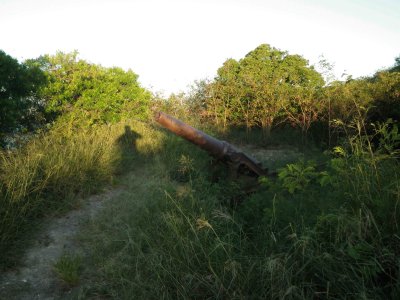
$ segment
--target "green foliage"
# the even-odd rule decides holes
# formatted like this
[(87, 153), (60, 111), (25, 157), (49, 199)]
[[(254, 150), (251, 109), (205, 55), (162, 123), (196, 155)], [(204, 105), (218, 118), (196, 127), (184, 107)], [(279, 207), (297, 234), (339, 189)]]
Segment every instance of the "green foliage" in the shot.
[(348, 123), (356, 117), (357, 118), (361, 107), (363, 109), (364, 113), (371, 104), (373, 97), (371, 93), (372, 87), (370, 83), (362, 79), (358, 80), (352, 80), (344, 82), (335, 82), (330, 86), (326, 87), (325, 92), (325, 96), (327, 103), (325, 105), (326, 115), (329, 115), (330, 120), (338, 119), (345, 123)]
[(392, 70), (378, 71), (374, 76), (354, 80), (350, 79), (345, 82), (335, 82), (324, 88), (323, 94), (322, 109), (320, 119), (323, 122), (328, 122), (328, 132), (330, 141), (335, 137), (344, 137), (347, 135), (342, 126), (335, 126), (333, 120), (339, 120), (344, 124), (348, 125), (352, 123), (354, 119), (361, 119), (365, 120), (367, 129), (372, 132), (373, 130), (368, 123), (383, 123), (388, 119), (393, 119), (396, 123), (400, 118), (400, 102), (399, 98), (400, 82), (400, 73)]
[(400, 153), (400, 135), (397, 122), (396, 124), (392, 119), (388, 119), (385, 123), (372, 124), (375, 130), (374, 134), (377, 139), (379, 143), (377, 147), (377, 154), (382, 155), (387, 155), (390, 157), (399, 157)]
[(24, 63), (20, 63), (15, 59), (0, 50), (0, 142), (4, 132), (9, 132), (22, 127), (29, 128), (34, 125), (38, 120), (40, 111), (42, 108), (42, 103), (40, 98), (37, 94), (37, 90), (45, 83), (45, 77), (43, 73), (37, 66), (33, 65), (28, 62)]
[(227, 132), (232, 127), (246, 127), (248, 132), (255, 127), (261, 127), (264, 132), (263, 138), (269, 137), (272, 128), (289, 126), (301, 129), (303, 145), (309, 138), (309, 132), (323, 146), (332, 146), (347, 134), (339, 128), (334, 126), (333, 120), (340, 120), (348, 125), (355, 118), (368, 118), (368, 122), (385, 122), (389, 117), (396, 121), (400, 120), (399, 89), (400, 79), (396, 67), (378, 72), (372, 77), (353, 79), (349, 75), (346, 81), (334, 81), (330, 74), (333, 67), (323, 59), (320, 63), (324, 74), (329, 83), (325, 85), (321, 75), (305, 59), (298, 55), (292, 55), (263, 43), (240, 60), (229, 59), (218, 69), (217, 75), (213, 81), (199, 86), (194, 90), (201, 112), (196, 112), (219, 127), (221, 131)]
[(49, 84), (41, 90), (41, 94), (46, 100), (47, 104), (46, 108), (48, 113), (52, 113), (56, 115), (69, 113), (69, 121), (73, 120), (77, 123), (81, 122), (87, 125), (109, 123), (114, 123), (125, 118), (130, 118), (147, 119), (149, 115), (149, 107), (150, 93), (141, 88), (137, 80), (138, 76), (130, 70), (126, 71), (116, 67), (111, 68), (107, 68), (97, 65), (91, 64), (83, 60), (78, 59), (78, 52), (66, 53), (59, 52), (54, 56), (45, 55), (37, 59), (36, 63), (40, 65), (42, 69), (47, 72)]
[[(36, 219), (64, 206), (71, 206), (70, 197), (95, 191), (101, 186), (114, 181), (115, 176), (127, 170), (131, 171), (122, 181), (127, 190), (110, 203), (99, 218), (88, 224), (88, 231), (82, 240), (90, 254), (85, 270), (80, 268), (84, 261), (74, 256), (63, 256), (55, 265), (55, 271), (69, 284), (82, 284), (82, 294), (88, 298), (137, 299), (278, 299), (353, 298), (396, 299), (400, 293), (399, 230), (400, 223), (399, 136), (396, 112), (390, 121), (385, 122), (387, 117), (398, 108), (398, 76), (394, 70), (379, 72), (373, 77), (331, 83), (325, 87), (321, 76), (302, 58), (262, 44), (240, 60), (227, 60), (212, 83), (199, 83), (191, 95), (172, 95), (168, 100), (158, 99), (153, 104), (185, 119), (196, 115), (198, 123), (210, 118), (227, 135), (229, 126), (262, 127), (266, 133), (280, 123), (300, 127), (304, 136), (316, 121), (326, 124), (330, 144), (332, 134), (347, 138), (335, 147), (327, 164), (323, 167), (305, 159), (287, 164), (294, 156), (274, 160), (274, 166), (288, 165), (279, 171), (278, 177), (258, 178), (261, 188), (249, 195), (243, 192), (238, 182), (212, 178), (208, 156), (189, 143), (139, 122), (110, 124), (129, 118), (147, 118), (150, 95), (137, 84), (137, 74), (117, 68), (105, 68), (77, 59), (77, 53), (41, 57), (28, 63), (46, 71), (49, 84), (40, 90), (47, 103), (47, 112), (60, 117), (51, 130), (34, 138), (25, 146), (12, 152), (0, 152), (0, 247), (3, 263), (9, 263), (16, 243)], [(280, 141), (261, 139), (255, 130), (246, 137), (258, 145), (281, 145)], [(286, 126), (282, 132), (287, 140), (299, 140), (300, 132)], [(374, 118), (383, 122), (370, 125)]]
[(190, 108), (187, 101), (186, 97), (184, 93), (178, 94), (172, 94), (166, 99), (161, 98), (160, 96), (153, 97), (152, 102), (152, 110), (157, 111), (162, 111), (175, 117), (185, 122), (192, 121), (193, 120), (194, 112), (190, 112)]
[(312, 161), (307, 162), (301, 161), (297, 162), (299, 163), (289, 164), (284, 168), (280, 169), (278, 175), (279, 178), (282, 182), (282, 186), (286, 188), (289, 192), (293, 194), (297, 191), (302, 191), (311, 181), (316, 179), (319, 175), (315, 168), (316, 164)]
[(216, 121), (226, 126), (227, 124), (244, 125), (248, 128), (259, 126), (268, 131), (272, 128), (276, 119), (282, 117), (284, 108), (290, 99), (299, 104), (299, 99), (303, 99), (308, 94), (323, 85), (323, 80), (320, 74), (310, 67), (305, 59), (298, 55), (291, 55), (286, 52), (273, 48), (264, 43), (252, 51), (239, 61), (228, 59), (218, 71), (218, 75), (211, 87), (211, 98), (207, 100), (207, 108)]
[(368, 117), (371, 122), (385, 122), (389, 118), (398, 121), (400, 120), (400, 72), (379, 72), (371, 79), (373, 87), (371, 91), (374, 100), (371, 104), (371, 108), (368, 113)]
[[(323, 171), (318, 171), (314, 163), (302, 161), (291, 164), (280, 172), (280, 178), (259, 178), (263, 188), (246, 197), (242, 194), (242, 204), (235, 209), (225, 206), (228, 198), (238, 194), (238, 190), (224, 182), (210, 182), (204, 170), (206, 162), (199, 152), (186, 152), (190, 147), (174, 138), (169, 139), (162, 152), (141, 171), (141, 180), (133, 180), (137, 175), (127, 178), (130, 190), (111, 204), (97, 221), (90, 224), (83, 241), (94, 252), (83, 289), (86, 297), (101, 296), (115, 299), (148, 298), (176, 299), (183, 298), (275, 299), (288, 297), (301, 299), (357, 297), (368, 297), (376, 299), (396, 298), (399, 292), (399, 250), (398, 227), (400, 216), (397, 207), (399, 200), (398, 162), (389, 156), (382, 157), (378, 164), (374, 158), (380, 150), (376, 149), (372, 156), (367, 143), (357, 136), (348, 140), (358, 146), (338, 146), (334, 155)], [(170, 169), (181, 171), (189, 180), (171, 181)], [(387, 136), (396, 136), (395, 131)]]

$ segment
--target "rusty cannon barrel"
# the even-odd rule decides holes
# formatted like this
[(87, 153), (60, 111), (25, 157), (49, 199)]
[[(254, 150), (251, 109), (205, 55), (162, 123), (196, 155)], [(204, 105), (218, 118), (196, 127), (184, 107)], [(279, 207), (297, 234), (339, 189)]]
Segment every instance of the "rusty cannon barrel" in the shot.
[(211, 155), (219, 160), (226, 162), (237, 171), (239, 171), (244, 168), (251, 172), (257, 176), (267, 175), (267, 172), (262, 167), (261, 163), (241, 151), (232, 145), (224, 141), (219, 140), (199, 130), (194, 128), (171, 116), (162, 112), (157, 112), (155, 116), (155, 120), (164, 127), (179, 136), (185, 139), (206, 151)]

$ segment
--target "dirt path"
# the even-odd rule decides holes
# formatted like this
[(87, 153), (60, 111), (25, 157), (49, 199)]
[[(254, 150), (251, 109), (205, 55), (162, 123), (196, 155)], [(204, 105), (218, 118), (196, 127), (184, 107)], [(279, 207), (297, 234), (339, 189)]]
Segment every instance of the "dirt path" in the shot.
[(26, 251), (21, 267), (17, 270), (8, 272), (0, 275), (0, 299), (36, 300), (37, 299), (43, 300), (58, 299), (68, 294), (68, 290), (58, 278), (53, 269), (54, 264), (63, 254), (72, 252), (78, 254), (82, 251), (74, 239), (80, 228), (81, 224), (94, 217), (103, 207), (106, 202), (110, 201), (119, 195), (123, 189), (115, 189), (101, 194), (92, 196), (85, 200), (83, 206), (78, 209), (72, 211), (63, 217), (55, 219), (49, 220), (42, 231), (37, 234), (35, 245)]

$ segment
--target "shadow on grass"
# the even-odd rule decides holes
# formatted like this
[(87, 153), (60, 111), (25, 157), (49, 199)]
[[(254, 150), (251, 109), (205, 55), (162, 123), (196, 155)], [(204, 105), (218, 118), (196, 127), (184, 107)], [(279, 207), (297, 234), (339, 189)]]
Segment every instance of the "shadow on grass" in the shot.
[(116, 139), (116, 145), (118, 149), (119, 157), (116, 161), (116, 173), (121, 174), (127, 171), (135, 162), (137, 163), (141, 155), (137, 148), (138, 139), (142, 139), (142, 135), (133, 130), (128, 124), (125, 127), (124, 133)]
[(119, 124), (112, 126), (104, 126), (98, 129), (83, 129), (71, 135), (61, 132), (51, 132), (38, 137), (22, 148), (8, 155), (2, 155), (0, 169), (4, 174), (0, 178), (0, 270), (12, 268), (19, 265), (26, 248), (34, 243), (36, 233), (42, 230), (45, 219), (66, 213), (72, 209), (79, 207), (81, 199), (89, 195), (101, 192), (103, 188), (115, 182), (115, 178), (141, 166), (144, 161), (159, 151), (157, 147), (150, 146), (163, 142), (153, 128), (149, 128), (148, 124), (138, 124), (134, 123), (130, 126)]

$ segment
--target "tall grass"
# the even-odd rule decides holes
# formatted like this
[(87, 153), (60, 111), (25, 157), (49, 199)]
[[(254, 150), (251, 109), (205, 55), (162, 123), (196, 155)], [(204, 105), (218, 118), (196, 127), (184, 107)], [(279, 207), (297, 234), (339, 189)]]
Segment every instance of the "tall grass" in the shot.
[[(356, 299), (397, 299), (400, 294), (400, 238), (398, 233), (400, 189), (398, 160), (390, 155), (377, 161), (378, 149), (369, 150), (369, 144), (356, 138), (348, 141), (354, 146), (342, 150), (347, 154), (334, 156), (326, 170), (318, 171), (303, 162), (295, 168), (287, 168), (278, 179), (268, 179), (259, 191), (249, 196), (240, 193), (237, 182), (211, 182), (205, 171), (207, 163), (202, 154), (175, 139), (168, 140), (163, 152), (147, 162), (147, 171), (141, 171), (142, 178), (117, 200), (111, 204), (100, 218), (88, 225), (88, 230), (82, 238), (90, 254), (86, 277), (90, 278), (81, 288), (81, 297), (108, 297), (114, 299)], [(300, 181), (294, 193), (286, 187), (289, 179)], [(234, 208), (228, 205), (234, 197), (241, 197), (242, 204)], [(171, 176), (172, 169), (186, 174), (185, 180)], [(297, 168), (305, 168), (308, 172), (289, 173)], [(304, 173), (308, 180), (298, 180)], [(357, 142), (361, 151), (354, 151)], [(126, 178), (130, 183), (134, 178)]]
[(76, 131), (60, 127), (31, 141), (27, 146), (12, 153), (1, 153), (1, 182), (0, 231), (2, 253), (9, 253), (15, 238), (25, 232), (33, 220), (71, 204), (72, 195), (94, 192), (101, 186), (112, 183), (117, 175), (130, 169), (129, 174), (121, 179), (127, 190), (106, 207), (103, 214), (89, 224), (81, 239), (89, 255), (83, 261), (83, 274), (78, 298), (102, 297), (116, 299), (342, 299), (397, 299), (400, 294), (400, 245), (399, 226), (400, 178), (397, 148), (398, 134), (393, 124), (374, 137), (369, 137), (356, 126), (355, 135), (349, 135), (348, 142), (336, 148), (324, 170), (317, 170), (314, 164), (304, 161), (287, 166), (280, 171), (278, 178), (263, 179), (260, 189), (249, 196), (242, 192), (240, 181), (228, 181), (221, 176), (215, 181), (207, 154), (181, 139), (137, 121)]
[(65, 123), (54, 127), (51, 131), (38, 135), (23, 147), (11, 152), (0, 152), (0, 243), (1, 263), (10, 262), (12, 258), (10, 253), (13, 245), (34, 223), (36, 219), (59, 209), (73, 206), (75, 203), (73, 199), (86, 194), (99, 191), (105, 186), (113, 182), (115, 175), (127, 170), (127, 166), (132, 165), (155, 152), (160, 149), (162, 141), (162, 133), (152, 129), (149, 125), (139, 122), (131, 121), (109, 126), (99, 126), (91, 129), (66, 127)]

